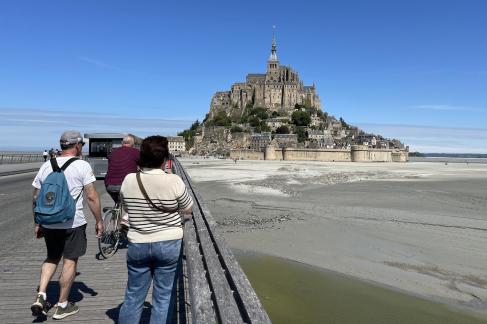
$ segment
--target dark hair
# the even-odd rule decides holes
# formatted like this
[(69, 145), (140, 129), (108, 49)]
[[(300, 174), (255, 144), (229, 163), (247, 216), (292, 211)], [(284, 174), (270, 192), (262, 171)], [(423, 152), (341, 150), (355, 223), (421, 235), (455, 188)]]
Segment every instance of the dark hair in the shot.
[(155, 135), (145, 138), (142, 142), (140, 148), (140, 155), (139, 166), (142, 168), (160, 168), (164, 162), (168, 159), (169, 155), (169, 151), (167, 138), (159, 135)]

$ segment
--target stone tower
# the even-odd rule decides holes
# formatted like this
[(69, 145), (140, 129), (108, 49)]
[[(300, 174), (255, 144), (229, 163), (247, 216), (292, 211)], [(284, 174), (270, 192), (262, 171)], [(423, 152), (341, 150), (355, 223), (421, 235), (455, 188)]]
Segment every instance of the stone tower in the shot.
[(267, 62), (267, 75), (272, 76), (270, 77), (275, 76), (275, 80), (277, 81), (279, 70), (279, 62), (277, 57), (276, 48), (275, 32), (275, 28), (274, 27), (273, 32), (272, 43), (270, 56)]

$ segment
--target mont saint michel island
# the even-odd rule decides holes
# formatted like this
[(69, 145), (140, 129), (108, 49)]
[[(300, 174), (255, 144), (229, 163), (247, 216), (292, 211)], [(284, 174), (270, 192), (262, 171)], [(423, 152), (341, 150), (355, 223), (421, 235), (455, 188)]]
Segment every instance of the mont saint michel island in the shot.
[(350, 161), (403, 162), (408, 161), (408, 148), (399, 139), (389, 139), (377, 134), (367, 133), (355, 126), (348, 124), (342, 117), (338, 119), (324, 111), (315, 84), (305, 85), (298, 72), (289, 65), (282, 65), (278, 59), (276, 38), (273, 33), (271, 49), (265, 73), (251, 73), (246, 75), (246, 81), (233, 83), (229, 91), (217, 91), (211, 99), (210, 109), (202, 123), (196, 121), (190, 128), (178, 134), (184, 138), (190, 153), (200, 155), (226, 155), (234, 159), (275, 160)]

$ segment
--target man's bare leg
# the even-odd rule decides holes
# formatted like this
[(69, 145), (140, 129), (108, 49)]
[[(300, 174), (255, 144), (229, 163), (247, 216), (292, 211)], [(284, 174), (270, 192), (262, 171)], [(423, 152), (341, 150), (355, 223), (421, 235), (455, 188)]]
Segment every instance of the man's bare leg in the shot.
[(59, 263), (60, 259), (46, 259), (43, 264), (41, 268), (41, 272), (39, 286), (39, 292), (46, 293), (47, 289), (47, 287), (53, 276), (56, 271), (57, 267)]
[(76, 272), (77, 263), (78, 259), (69, 259), (63, 258), (63, 269), (59, 279), (60, 287), (60, 292), (59, 303), (63, 303), (67, 301), (69, 296), (70, 290), (73, 282), (75, 278)]
[(31, 307), (32, 315), (34, 316), (47, 315), (47, 302), (46, 304), (47, 297), (46, 293), (48, 285), (57, 268), (58, 262), (59, 264), (60, 259), (46, 259), (42, 265), (41, 270), (39, 285), (39, 292), (37, 297), (35, 301)]

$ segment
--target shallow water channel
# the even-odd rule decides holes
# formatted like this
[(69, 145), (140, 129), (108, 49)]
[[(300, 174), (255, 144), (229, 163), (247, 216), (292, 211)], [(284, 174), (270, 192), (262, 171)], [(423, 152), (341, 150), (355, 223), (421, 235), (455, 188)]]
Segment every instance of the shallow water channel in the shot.
[(274, 324), (318, 323), (331, 324), (404, 324), (468, 324), (487, 323), (487, 315), (482, 315), (406, 294), (310, 266), (280, 258), (269, 256), (244, 253), (240, 251), (235, 251), (236, 257), (257, 293)]

